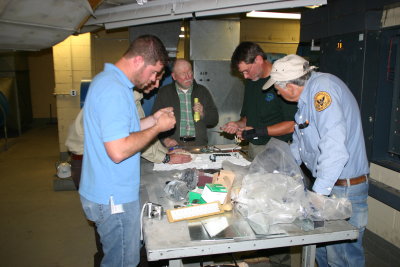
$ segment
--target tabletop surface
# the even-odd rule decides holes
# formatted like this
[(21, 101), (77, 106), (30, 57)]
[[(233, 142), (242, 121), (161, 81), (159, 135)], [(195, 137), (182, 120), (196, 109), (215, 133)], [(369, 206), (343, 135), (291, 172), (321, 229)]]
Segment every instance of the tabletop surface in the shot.
[[(148, 218), (144, 215), (143, 222), (143, 231), (147, 252), (148, 260), (152, 261), (164, 259), (168, 259), (233, 252), (254, 250), (279, 247), (313, 244), (324, 242), (354, 239), (358, 237), (358, 230), (345, 221), (341, 220), (325, 222), (324, 227), (316, 228), (311, 231), (304, 231), (294, 224), (281, 224), (273, 226), (276, 234), (266, 235), (257, 235), (247, 232), (239, 237), (208, 240), (193, 240), (189, 229), (199, 223), (203, 220), (222, 216), (229, 221), (240, 223), (245, 222), (245, 220), (233, 212), (226, 212), (222, 214), (189, 221), (182, 221), (170, 223), (165, 216), (160, 220), (156, 218)], [(174, 205), (181, 204), (168, 199), (164, 191), (165, 186), (167, 181), (174, 180), (176, 176), (180, 171), (161, 171), (157, 172), (152, 170), (154, 164), (142, 159), (141, 170), (141, 197), (142, 203), (149, 201), (163, 206), (164, 210), (175, 208)]]

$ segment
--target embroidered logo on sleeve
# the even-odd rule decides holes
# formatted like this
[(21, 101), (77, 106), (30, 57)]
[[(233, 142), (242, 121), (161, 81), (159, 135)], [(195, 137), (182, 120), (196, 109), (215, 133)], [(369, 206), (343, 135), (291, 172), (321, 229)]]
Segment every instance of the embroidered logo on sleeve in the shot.
[(332, 100), (330, 96), (327, 92), (318, 92), (314, 97), (314, 104), (315, 108), (317, 111), (321, 111), (325, 109), (331, 105)]

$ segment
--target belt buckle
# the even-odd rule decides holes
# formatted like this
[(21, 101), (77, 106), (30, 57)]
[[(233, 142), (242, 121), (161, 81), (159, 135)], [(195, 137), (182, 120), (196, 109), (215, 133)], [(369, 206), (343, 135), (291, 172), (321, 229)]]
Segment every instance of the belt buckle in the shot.
[(195, 137), (193, 136), (183, 136), (179, 138), (181, 139), (180, 140), (184, 142), (188, 142), (196, 140), (195, 139)]

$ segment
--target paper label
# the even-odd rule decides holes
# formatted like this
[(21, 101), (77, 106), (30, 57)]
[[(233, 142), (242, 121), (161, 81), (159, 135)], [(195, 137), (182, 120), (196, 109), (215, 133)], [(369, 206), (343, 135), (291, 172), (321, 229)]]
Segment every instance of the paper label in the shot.
[(120, 204), (116, 205), (114, 203), (113, 196), (110, 197), (111, 214), (123, 213), (124, 212), (123, 205), (124, 204)]

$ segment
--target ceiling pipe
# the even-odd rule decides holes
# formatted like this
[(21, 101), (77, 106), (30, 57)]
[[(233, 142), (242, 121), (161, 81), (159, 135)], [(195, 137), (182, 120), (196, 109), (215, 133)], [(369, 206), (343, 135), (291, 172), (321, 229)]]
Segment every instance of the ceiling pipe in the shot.
[(192, 13), (185, 13), (187, 14), (173, 15), (162, 16), (156, 17), (146, 18), (134, 20), (129, 20), (116, 22), (106, 23), (104, 25), (105, 29), (113, 29), (125, 27), (141, 25), (159, 22), (178, 20), (192, 17)]
[(26, 26), (30, 26), (38, 28), (53, 29), (58, 30), (62, 30), (70, 32), (74, 32), (77, 30), (73, 28), (68, 28), (55, 26), (40, 24), (23, 22), (19, 21), (14, 21), (10, 20), (0, 19), (0, 23), (10, 24), (17, 25)]

